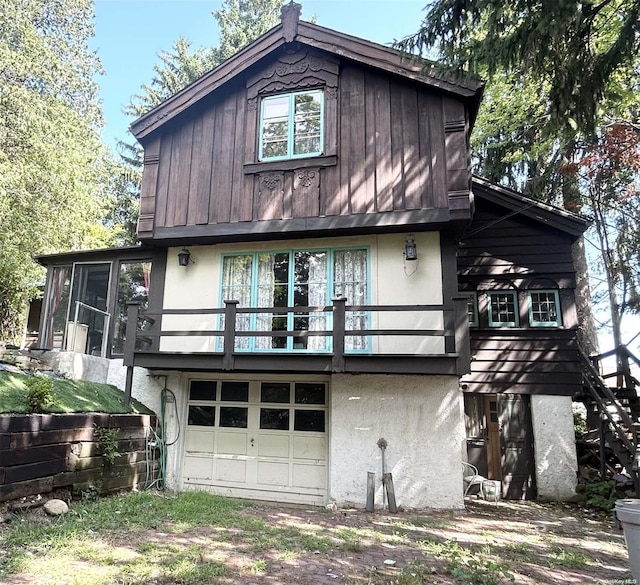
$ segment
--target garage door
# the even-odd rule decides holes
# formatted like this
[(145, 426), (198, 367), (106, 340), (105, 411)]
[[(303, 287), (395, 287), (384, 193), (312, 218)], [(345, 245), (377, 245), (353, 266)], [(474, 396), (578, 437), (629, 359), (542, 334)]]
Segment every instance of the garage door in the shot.
[(184, 487), (204, 488), (214, 492), (237, 497), (301, 503), (322, 504), (327, 500), (327, 386), (325, 382), (194, 380), (189, 381), (189, 397), (183, 473)]

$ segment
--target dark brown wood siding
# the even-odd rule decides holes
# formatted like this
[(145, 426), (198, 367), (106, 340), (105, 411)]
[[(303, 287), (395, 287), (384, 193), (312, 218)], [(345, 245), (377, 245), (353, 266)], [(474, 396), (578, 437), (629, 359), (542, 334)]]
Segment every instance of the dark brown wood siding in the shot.
[[(461, 290), (475, 291), (478, 299), (479, 324), (470, 331), (471, 355), (471, 373), (461, 379), (468, 392), (529, 394), (572, 395), (581, 389), (581, 375), (577, 352), (576, 335), (578, 325), (575, 301), (576, 282), (571, 250), (576, 237), (478, 198), (474, 217), (458, 249), (458, 282)], [(532, 327), (529, 322), (527, 290), (550, 289), (558, 291), (562, 318), (560, 327)], [(489, 327), (487, 293), (498, 288), (516, 291), (519, 308), (519, 327)]]
[[(425, 210), (435, 210), (433, 222), (448, 218), (450, 206), (462, 218), (470, 214), (467, 110), (463, 102), (412, 81), (309, 51), (276, 56), (220, 90), (149, 137), (145, 147), (150, 152), (143, 176), (141, 207), (145, 210), (138, 229), (142, 239), (213, 238), (219, 233), (229, 234), (229, 224), (308, 218), (355, 217), (376, 216), (382, 225), (394, 225), (394, 212), (420, 212), (423, 223)], [(316, 86), (325, 87), (325, 150), (322, 156), (292, 161), (258, 162), (256, 148), (261, 95)], [(274, 235), (269, 224), (255, 226), (265, 239)]]

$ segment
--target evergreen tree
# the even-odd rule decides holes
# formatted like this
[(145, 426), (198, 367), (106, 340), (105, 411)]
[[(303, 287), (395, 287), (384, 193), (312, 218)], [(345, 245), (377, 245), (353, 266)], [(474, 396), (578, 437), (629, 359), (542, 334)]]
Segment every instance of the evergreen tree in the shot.
[[(171, 51), (164, 51), (159, 54), (160, 63), (154, 66), (151, 82), (141, 85), (141, 91), (132, 97), (124, 112), (134, 117), (139, 117), (190, 84), (234, 54), (246, 45), (279, 23), (283, 0), (224, 0), (220, 9), (212, 12), (220, 29), (220, 42), (218, 47), (200, 48), (191, 52), (191, 42), (181, 36), (177, 39)], [(115, 188), (116, 205), (109, 217), (109, 225), (118, 226), (121, 244), (131, 244), (135, 242), (135, 228), (138, 212), (139, 192), (142, 170), (142, 151), (136, 144), (122, 141), (119, 145), (121, 160), (114, 170), (116, 174), (112, 183)]]
[(513, 0), (506, 2), (491, 0), (435, 0), (429, 6), (424, 20), (418, 32), (397, 44), (408, 52), (433, 50), (445, 64), (492, 77), (503, 72), (518, 72), (548, 83), (549, 114), (556, 130), (564, 131), (578, 128), (587, 133), (592, 133), (596, 126), (599, 106), (608, 91), (611, 78), (624, 64), (634, 60), (640, 51), (640, 0)]

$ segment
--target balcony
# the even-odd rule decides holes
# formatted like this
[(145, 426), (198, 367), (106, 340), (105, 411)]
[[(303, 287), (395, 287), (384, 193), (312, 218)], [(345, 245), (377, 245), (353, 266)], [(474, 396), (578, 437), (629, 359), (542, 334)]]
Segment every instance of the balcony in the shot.
[[(239, 307), (236, 300), (225, 301), (223, 308), (207, 309), (166, 309), (159, 313), (142, 312), (137, 302), (128, 305), (124, 363), (127, 368), (127, 394), (130, 390), (134, 365), (153, 370), (208, 371), (217, 372), (327, 374), (335, 373), (370, 374), (435, 374), (460, 376), (470, 370), (467, 302), (466, 298), (455, 298), (447, 305), (347, 305), (344, 298), (333, 298), (332, 305), (316, 307)], [(316, 319), (325, 328), (295, 329), (290, 327), (299, 317)], [(290, 325), (286, 328), (256, 328), (260, 315), (264, 326), (264, 316), (273, 323), (281, 316)], [(182, 329), (177, 326), (179, 319), (197, 320), (199, 328)], [(253, 340), (277, 339), (282, 348), (258, 346)], [(347, 323), (354, 323), (353, 315), (361, 316), (358, 328), (347, 328)], [(309, 342), (314, 338), (323, 340), (321, 344)], [(213, 328), (208, 327), (207, 321), (219, 325)], [(199, 339), (204, 341), (195, 347), (193, 341)]]

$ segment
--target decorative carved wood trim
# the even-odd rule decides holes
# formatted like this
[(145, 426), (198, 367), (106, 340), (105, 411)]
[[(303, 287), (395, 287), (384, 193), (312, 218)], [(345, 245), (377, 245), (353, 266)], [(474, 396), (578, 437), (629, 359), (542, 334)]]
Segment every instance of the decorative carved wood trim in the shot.
[[(259, 116), (258, 101), (260, 96), (283, 92), (288, 92), (310, 88), (323, 88), (325, 97), (325, 107), (324, 118), (325, 128), (337, 127), (338, 122), (337, 109), (339, 61), (311, 50), (297, 50), (293, 48), (287, 52), (282, 52), (277, 59), (272, 61), (254, 75), (247, 79), (247, 108), (249, 127), (256, 127), (256, 132), (259, 132), (257, 121)], [(258, 138), (256, 134), (251, 142), (247, 141), (245, 173), (261, 172), (265, 170), (293, 170), (300, 167), (292, 164), (285, 167), (260, 167), (255, 170), (247, 167), (257, 159), (257, 144)], [(330, 155), (335, 155), (337, 150), (335, 141), (330, 138), (338, 133), (325, 132), (324, 153)]]
[(305, 168), (295, 170), (293, 174), (293, 217), (317, 217), (319, 213), (320, 181), (320, 169), (316, 167), (314, 168)]
[(261, 95), (283, 91), (291, 91), (315, 86), (325, 87), (328, 99), (335, 99), (337, 94), (339, 62), (311, 51), (298, 51), (280, 55), (278, 59), (247, 80), (247, 95), (249, 100)]
[(257, 220), (277, 220), (282, 219), (283, 215), (284, 187), (284, 172), (272, 172), (258, 176), (258, 193)]
[(292, 42), (297, 34), (298, 24), (302, 6), (293, 2), (291, 2), (281, 7), (281, 19), (283, 30), (283, 37), (286, 42)]

